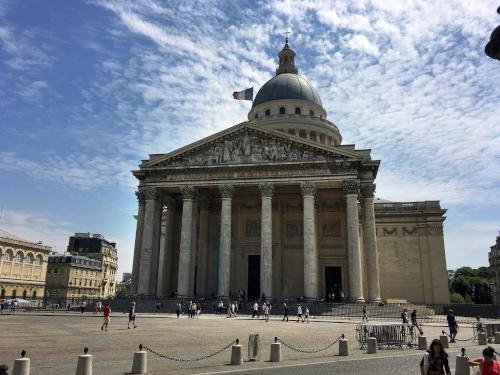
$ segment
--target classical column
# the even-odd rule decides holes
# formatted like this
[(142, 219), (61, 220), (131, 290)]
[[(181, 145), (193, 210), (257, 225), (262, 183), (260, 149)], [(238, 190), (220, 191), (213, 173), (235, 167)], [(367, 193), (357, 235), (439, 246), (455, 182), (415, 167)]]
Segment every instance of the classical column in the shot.
[(195, 191), (193, 186), (185, 186), (181, 188), (181, 192), (183, 201), (183, 206), (181, 226), (181, 233), (179, 257), (178, 278), (178, 295), (181, 297), (185, 297), (189, 296), (191, 261), (192, 234), (193, 210), (193, 203)]
[(145, 197), (146, 201), (145, 206), (140, 261), (138, 284), (138, 294), (142, 294), (147, 295), (156, 294), (156, 287), (158, 267), (158, 258), (160, 237), (161, 203), (158, 192), (156, 188), (145, 188)]
[(378, 257), (378, 251), (377, 247), (374, 205), (374, 195), (376, 184), (370, 184), (368, 185), (363, 185), (361, 189), (363, 200), (363, 240), (365, 261), (367, 276), (367, 283), (368, 301), (381, 302), (380, 293)]
[(272, 281), (273, 277), (272, 264), (273, 259), (272, 252), (272, 197), (274, 190), (273, 184), (269, 183), (261, 183), (259, 187), (262, 199), (261, 218), (261, 250), (260, 265), (261, 263), (260, 272), (260, 286), (261, 294), (268, 298), (272, 297)]
[(362, 278), (362, 268), (360, 251), (358, 204), (359, 181), (355, 180), (346, 180), (343, 184), (343, 188), (347, 206), (347, 229), (348, 251), (349, 281), (349, 295), (351, 300), (362, 302), (364, 301), (363, 295)]
[(163, 241), (160, 242), (160, 251), (158, 259), (158, 266), (157, 291), (157, 296), (162, 297), (160, 296), (168, 297), (170, 286), (170, 277), (172, 270), (171, 263), (172, 265), (172, 254), (175, 207), (175, 200), (166, 194), (163, 198), (164, 209), (162, 213), (165, 220), (165, 227), (163, 235)]
[(197, 194), (195, 193), (192, 210), (193, 211), (192, 220), (192, 228), (191, 233), (192, 237), (191, 242), (191, 255), (190, 266), (189, 287), (189, 295), (194, 297), (195, 283), (195, 274), (197, 263), (197, 240), (198, 218), (198, 201)]
[(232, 203), (232, 196), (234, 188), (232, 185), (220, 185), (219, 189), (222, 198), (221, 211), (221, 224), (219, 260), (219, 275), (218, 286), (219, 296), (224, 297), (229, 297), (230, 285), (230, 271), (231, 249), (231, 225)]
[(210, 203), (208, 195), (205, 194), (200, 196), (199, 203), (200, 210), (199, 211), (199, 227), (198, 250), (197, 275), (196, 280), (196, 290), (198, 295), (208, 295), (209, 293), (207, 286), (207, 273), (208, 251), (208, 238), (209, 218), (208, 220)]
[(316, 187), (314, 183), (310, 182), (304, 182), (300, 184), (303, 197), (303, 232), (304, 254), (304, 294), (306, 298), (318, 298), (318, 260), (315, 225), (315, 199)]
[(140, 262), (141, 248), (143, 232), (144, 221), (145, 205), (146, 200), (145, 197), (145, 193), (141, 188), (136, 194), (138, 202), (138, 213), (136, 219), (136, 233), (135, 240), (133, 261), (132, 278), (132, 293), (137, 295), (138, 291), (138, 286), (140, 266)]

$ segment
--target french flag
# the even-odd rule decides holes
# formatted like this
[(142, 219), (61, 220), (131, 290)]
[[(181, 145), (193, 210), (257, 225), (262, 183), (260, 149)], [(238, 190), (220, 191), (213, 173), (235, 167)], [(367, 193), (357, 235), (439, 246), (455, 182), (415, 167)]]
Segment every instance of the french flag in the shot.
[(253, 87), (246, 89), (243, 91), (237, 92), (233, 92), (233, 98), (237, 100), (247, 100), (252, 101), (253, 99)]

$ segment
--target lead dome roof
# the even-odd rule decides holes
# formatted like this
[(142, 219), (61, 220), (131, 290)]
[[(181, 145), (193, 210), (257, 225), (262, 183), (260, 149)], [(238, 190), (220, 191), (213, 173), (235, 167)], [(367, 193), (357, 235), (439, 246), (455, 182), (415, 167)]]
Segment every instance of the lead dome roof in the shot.
[(322, 107), (321, 99), (316, 90), (305, 78), (293, 73), (282, 73), (277, 75), (264, 84), (258, 92), (253, 103), (252, 107), (272, 100), (285, 99), (289, 99), (304, 100), (312, 102)]

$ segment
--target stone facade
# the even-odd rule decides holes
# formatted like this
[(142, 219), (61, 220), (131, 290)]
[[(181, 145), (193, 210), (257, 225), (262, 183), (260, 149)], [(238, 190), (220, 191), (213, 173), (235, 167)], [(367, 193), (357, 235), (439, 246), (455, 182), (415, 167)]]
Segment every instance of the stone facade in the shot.
[[(139, 180), (137, 225), (132, 282), (133, 293), (154, 296), (215, 296), (227, 298), (243, 290), (248, 298), (323, 298), (344, 296), (352, 301), (404, 299), (414, 302), (449, 303), (442, 231), (445, 210), (441, 210), (438, 202), (391, 203), (391, 208), (379, 204), (374, 197), (376, 178), (380, 161), (371, 159), (371, 150), (358, 150), (352, 145), (340, 145), (342, 139), (337, 126), (328, 121), (317, 94), (307, 81), (294, 79), (295, 69), (277, 69), (283, 75), (277, 88), (278, 92), (259, 93), (246, 121), (170, 153), (150, 155), (133, 174)], [(402, 234), (390, 237), (386, 232)], [(409, 279), (407, 269), (413, 272)]]
[(43, 298), (45, 287), (45, 277), (47, 270), (47, 260), (53, 249), (40, 243), (33, 243), (16, 237), (4, 231), (0, 231), (0, 299), (17, 298), (22, 298), (30, 300)]
[(492, 287), (493, 303), (496, 304), (500, 304), (500, 234), (496, 237), (496, 241), (494, 245), (490, 247), (489, 260), (489, 264), (490, 278)]
[(79, 306), (83, 301), (88, 302), (92, 302), (101, 298), (101, 287), (103, 276), (101, 261), (85, 257), (68, 254), (66, 255), (53, 255), (49, 257), (46, 281), (46, 302), (50, 304), (58, 304), (62, 306), (69, 304), (73, 306)]

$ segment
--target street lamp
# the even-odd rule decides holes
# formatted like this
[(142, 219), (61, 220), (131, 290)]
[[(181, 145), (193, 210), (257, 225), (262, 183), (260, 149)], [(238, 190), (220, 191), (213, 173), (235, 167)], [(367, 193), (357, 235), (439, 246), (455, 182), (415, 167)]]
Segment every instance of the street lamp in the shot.
[[(495, 59), (500, 61), (500, 26), (498, 26), (492, 33), (490, 39), (490, 40), (485, 47), (485, 54), (490, 57), (490, 58)], [(500, 6), (497, 10), (497, 12), (500, 16)]]

